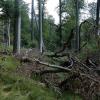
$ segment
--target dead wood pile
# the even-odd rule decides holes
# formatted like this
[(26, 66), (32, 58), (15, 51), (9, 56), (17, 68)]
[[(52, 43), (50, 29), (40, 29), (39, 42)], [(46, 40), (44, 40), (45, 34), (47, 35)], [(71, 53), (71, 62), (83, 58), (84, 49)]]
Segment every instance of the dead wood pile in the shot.
[[(87, 60), (86, 58), (85, 62), (80, 61), (77, 57), (73, 56), (69, 56), (69, 54), (64, 54), (60, 55), (49, 55), (50, 58), (51, 56), (54, 61), (55, 59), (59, 61), (57, 58), (67, 56), (69, 60), (64, 62), (63, 64), (53, 64), (46, 62), (41, 59), (25, 57), (23, 57), (20, 59), (21, 63), (24, 62), (24, 63), (26, 62), (33, 63), (33, 66), (31, 70), (30, 77), (34, 76), (32, 75), (36, 75), (40, 77), (41, 77), (41, 81), (45, 83), (48, 86), (53, 88), (59, 92), (59, 94), (62, 90), (62, 92), (68, 90), (75, 91), (73, 92), (81, 94), (84, 98), (86, 100), (94, 100), (94, 97), (100, 98), (100, 66), (95, 64), (92, 60), (87, 57)], [(63, 77), (63, 78), (60, 77), (64, 76)], [(98, 98), (97, 100), (99, 100)]]

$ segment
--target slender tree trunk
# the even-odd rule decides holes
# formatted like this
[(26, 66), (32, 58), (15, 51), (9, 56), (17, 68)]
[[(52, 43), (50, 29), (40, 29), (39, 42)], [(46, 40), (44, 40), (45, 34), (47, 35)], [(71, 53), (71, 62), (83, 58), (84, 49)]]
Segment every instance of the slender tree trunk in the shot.
[(10, 48), (10, 17), (8, 20), (8, 26), (7, 24), (8, 28), (7, 30), (8, 34), (8, 45)]
[(32, 0), (31, 13), (31, 39), (33, 43), (34, 35), (34, 28), (33, 30), (34, 26), (33, 24), (34, 22), (34, 0)]
[(97, 4), (96, 17), (96, 35), (99, 35), (100, 33), (98, 32), (99, 24), (99, 18), (100, 14), (99, 16), (100, 10), (100, 0), (97, 0)]
[(62, 9), (61, 0), (59, 0), (59, 33), (60, 41), (60, 45), (62, 45), (62, 19), (61, 21), (62, 16), (62, 12), (61, 7)]
[(3, 44), (4, 46), (4, 21), (2, 21), (2, 31), (3, 29), (2, 34), (2, 38)]
[(36, 32), (39, 33), (39, 27), (36, 14), (35, 15), (35, 11), (34, 9), (34, 14), (36, 26)]
[[(44, 13), (45, 5), (44, 0), (43, 0), (42, 5), (42, 27), (44, 24)], [(44, 31), (43, 27), (42, 28)]]
[(97, 45), (99, 49), (100, 47), (100, 38), (98, 37), (100, 34), (99, 28), (100, 18), (99, 19), (100, 15), (100, 0), (97, 0), (97, 4), (96, 15), (96, 33)]
[(20, 43), (21, 45), (20, 41), (21, 43), (20, 39), (21, 35), (20, 37), (21, 33), (20, 35), (21, 29), (21, 19), (20, 6), (19, 7), (20, 3), (20, 0), (15, 0), (15, 10), (14, 23), (14, 33), (13, 46), (13, 53), (20, 53)]
[(21, 13), (18, 18), (18, 31), (17, 44), (17, 51), (20, 55), (21, 43)]
[(19, 0), (15, 0), (15, 6), (14, 19), (14, 28), (13, 41), (13, 53), (17, 53), (17, 40), (18, 28), (18, 21), (19, 13), (18, 8), (19, 10), (18, 4), (19, 6)]
[(79, 27), (79, 2), (80, 1), (76, 0), (76, 49), (79, 50), (80, 48), (80, 40)]
[(40, 51), (42, 54), (43, 50), (43, 35), (42, 31), (43, 33), (42, 26), (42, 0), (39, 0), (39, 27), (40, 39)]
[[(43, 0), (42, 3), (42, 50), (43, 48), (42, 53), (45, 49), (46, 50), (45, 44), (43, 40), (44, 40), (43, 37), (43, 31), (45, 29), (44, 24), (46, 22), (44, 22), (45, 10), (45, 6), (46, 0)], [(44, 29), (43, 29), (43, 28), (44, 28)]]
[(8, 41), (7, 36), (7, 20), (4, 20), (3, 23), (3, 51), (6, 52), (7, 48), (7, 39)]

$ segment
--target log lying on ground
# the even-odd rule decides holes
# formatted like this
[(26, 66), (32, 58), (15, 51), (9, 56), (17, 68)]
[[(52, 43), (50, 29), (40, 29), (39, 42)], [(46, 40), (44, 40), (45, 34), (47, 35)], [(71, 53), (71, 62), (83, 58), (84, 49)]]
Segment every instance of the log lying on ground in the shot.
[(86, 74), (72, 70), (68, 68), (63, 67), (58, 65), (54, 65), (47, 63), (42, 62), (37, 59), (32, 60), (36, 62), (39, 64), (44, 65), (48, 67), (55, 68), (62, 70), (64, 70), (70, 73), (77, 73), (82, 76), (84, 76), (89, 79), (100, 84), (100, 80), (98, 80), (94, 77), (92, 75)]
[[(46, 63), (34, 58), (34, 59), (26, 58), (26, 59), (28, 59), (29, 62), (34, 62), (38, 64), (40, 64), (49, 67), (49, 68), (54, 68), (59, 70), (62, 70), (60, 72), (62, 71), (62, 72), (71, 73), (73, 74), (73, 73), (76, 73), (77, 74), (78, 73), (79, 75), (81, 75), (81, 76), (85, 76), (86, 78), (91, 79), (91, 80), (100, 84), (100, 80), (97, 80), (96, 77), (94, 77), (93, 75), (90, 75), (90, 74), (85, 74), (85, 73), (77, 72), (77, 71), (68, 68), (66, 67), (63, 67), (58, 65), (53, 65), (53, 64)], [(77, 60), (77, 62), (78, 62), (83, 65), (87, 68), (87, 66), (79, 61)], [(58, 72), (58, 71), (51, 71), (52, 74), (53, 72)], [(48, 72), (50, 73), (48, 70), (46, 73)], [(25, 58), (24, 58), (25, 59)]]
[[(51, 77), (51, 76), (54, 72), (54, 75), (56, 75), (55, 73), (68, 73), (69, 77), (68, 75), (67, 79), (64, 80), (59, 83), (57, 80), (57, 84), (56, 82), (58, 88), (59, 87), (62, 91), (65, 87), (65, 90), (67, 86), (68, 87), (67, 85), (71, 86), (69, 87), (70, 89), (72, 85), (73, 86), (71, 81), (75, 82), (74, 81), (74, 78), (76, 82), (77, 80), (78, 79), (80, 84), (76, 85), (77, 84), (75, 83), (74, 82), (75, 86), (76, 86), (80, 86), (77, 88), (81, 89), (80, 88), (81, 85), (82, 87), (83, 85), (82, 90), (87, 88), (87, 87), (92, 85), (89, 82), (89, 81), (94, 83), (100, 87), (100, 80), (99, 76), (95, 77), (93, 72), (94, 70), (90, 68), (85, 64), (80, 61), (77, 57), (73, 56), (70, 57), (75, 61), (73, 61), (74, 63), (75, 64), (71, 67), (75, 67), (71, 69), (70, 69), (67, 67), (63, 67), (58, 65), (54, 65), (49, 63), (44, 62), (34, 58), (34, 59), (29, 58), (27, 57), (21, 58), (22, 61), (26, 63), (29, 62), (33, 63), (31, 64), (36, 64), (40, 66), (43, 65), (45, 66), (43, 67), (50, 67), (45, 69), (47, 70), (41, 70), (43, 71), (37, 70), (37, 73), (35, 69), (34, 72), (32, 70), (33, 75), (37, 74), (41, 76), (44, 75), (42, 78), (43, 78), (44, 83), (46, 83), (46, 85), (51, 87), (57, 91), (59, 92), (52, 83), (52, 81), (47, 79), (49, 78), (47, 76), (45, 80), (45, 77), (43, 77), (47, 75), (48, 72), (50, 75), (50, 79)], [(95, 90), (96, 86), (94, 84), (94, 88), (89, 87), (89, 89), (88, 90), (91, 91), (91, 89)], [(83, 91), (81, 92), (79, 92), (83, 94), (85, 92)], [(76, 68), (79, 69), (79, 70), (74, 69)], [(83, 71), (80, 70), (81, 69), (82, 67)], [(87, 90), (86, 92), (88, 94)], [(74, 66), (77, 65), (79, 66)], [(68, 56), (67, 54), (66, 56)], [(78, 87), (76, 87), (74, 87), (76, 88)], [(53, 78), (54, 80), (54, 77)], [(51, 84), (50, 82), (51, 81)]]
[(71, 69), (67, 68), (57, 65), (55, 65), (43, 62), (37, 59), (34, 59), (33, 62), (35, 61), (36, 62), (39, 64), (44, 65), (48, 67), (55, 68), (68, 71), (69, 72), (71, 72)]

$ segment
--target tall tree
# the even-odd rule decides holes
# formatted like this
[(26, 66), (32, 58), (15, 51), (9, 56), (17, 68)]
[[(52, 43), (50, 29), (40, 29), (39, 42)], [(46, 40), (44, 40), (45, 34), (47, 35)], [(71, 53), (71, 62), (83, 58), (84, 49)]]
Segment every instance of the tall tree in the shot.
[(1, 12), (2, 10), (2, 15), (0, 17), (2, 17), (5, 23), (4, 26), (7, 26), (5, 28), (6, 32), (5, 30), (6, 37), (5, 38), (7, 46), (10, 46), (10, 24), (11, 24), (10, 20), (14, 18), (12, 18), (13, 16), (13, 10), (14, 12), (13, 8), (14, 10), (13, 3), (14, 3), (13, 0), (6, 0), (4, 1), (2, 0), (2, 2), (0, 2), (0, 7), (2, 8)]
[(60, 44), (62, 44), (62, 2), (63, 1), (59, 0), (59, 34), (60, 40)]
[(64, 38), (65, 36), (69, 37), (67, 36), (69, 35), (71, 30), (74, 29), (77, 29), (75, 30), (74, 30), (74, 34), (73, 38), (74, 36), (73, 43), (74, 44), (73, 47), (79, 50), (80, 46), (80, 41), (79, 36), (80, 38), (79, 29), (79, 22), (80, 8), (81, 10), (84, 6), (84, 0), (63, 0), (64, 7), (63, 5), (62, 8), (63, 6), (62, 12), (62, 16), (63, 14), (64, 12), (64, 16), (61, 17), (63, 18), (62, 21), (62, 25), (64, 26), (62, 26), (64, 30), (65, 30), (67, 34), (65, 35), (64, 34)]
[(31, 27), (30, 25), (31, 29), (31, 39), (33, 43), (34, 34), (34, 30), (33, 28), (34, 26), (33, 27), (34, 19), (34, 0), (32, 0), (31, 13)]
[(7, 31), (8, 41), (8, 45), (10, 48), (10, 19), (9, 17), (7, 24)]
[(13, 53), (19, 53), (20, 54), (21, 38), (21, 19), (20, 6), (20, 0), (15, 0), (15, 11), (14, 16), (15, 14), (14, 19), (14, 33), (13, 46)]
[(98, 29), (99, 27), (99, 23), (100, 17), (99, 19), (100, 11), (100, 0), (97, 0), (97, 4), (96, 15), (96, 34), (99, 35)]
[(76, 49), (79, 50), (80, 48), (80, 40), (79, 27), (79, 0), (76, 0), (75, 4), (76, 6)]
[(39, 0), (39, 28), (40, 40), (40, 51), (42, 54), (43, 50), (43, 34), (42, 21), (42, 0)]

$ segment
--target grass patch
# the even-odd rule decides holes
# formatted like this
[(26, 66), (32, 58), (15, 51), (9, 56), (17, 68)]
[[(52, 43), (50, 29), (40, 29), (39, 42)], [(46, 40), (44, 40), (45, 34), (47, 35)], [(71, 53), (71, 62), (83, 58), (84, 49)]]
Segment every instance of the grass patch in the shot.
[(79, 96), (70, 92), (65, 92), (67, 93), (62, 94), (62, 96), (61, 96), (56, 93), (51, 89), (49, 88), (45, 88), (47, 87), (43, 84), (41, 84), (41, 83), (28, 78), (21, 77), (13, 73), (5, 72), (0, 72), (0, 100), (82, 100)]
[(64, 95), (61, 96), (65, 97), (60, 100), (84, 100), (77, 94), (73, 93), (69, 91), (62, 94)]
[[(16, 67), (20, 65), (20, 63), (17, 59), (12, 56), (2, 55), (0, 58), (0, 63), (1, 67), (0, 72), (0, 100), (71, 100), (75, 100), (75, 99), (73, 99), (73, 94), (71, 93), (66, 93), (61, 96), (56, 93), (51, 89), (50, 88), (46, 88), (45, 84), (40, 83), (39, 80), (40, 79), (37, 79), (38, 81), (33, 77), (33, 79), (31, 79), (23, 77), (20, 76), (15, 73), (14, 73), (16, 69)], [(77, 100), (81, 100), (82, 99), (77, 99), (80, 97), (76, 96), (76, 99)]]
[(1, 82), (0, 86), (1, 90), (0, 88), (0, 100), (56, 100), (56, 96), (54, 92), (50, 90), (43, 86), (42, 86), (37, 82), (30, 79), (26, 79), (12, 74), (12, 75), (9, 76), (6, 72), (6, 74), (1, 72), (0, 77), (0, 84)]
[(21, 64), (20, 63), (17, 59), (12, 56), (4, 56), (6, 55), (0, 57), (0, 63), (1, 67), (5, 70), (14, 71), (16, 68), (17, 67)]

